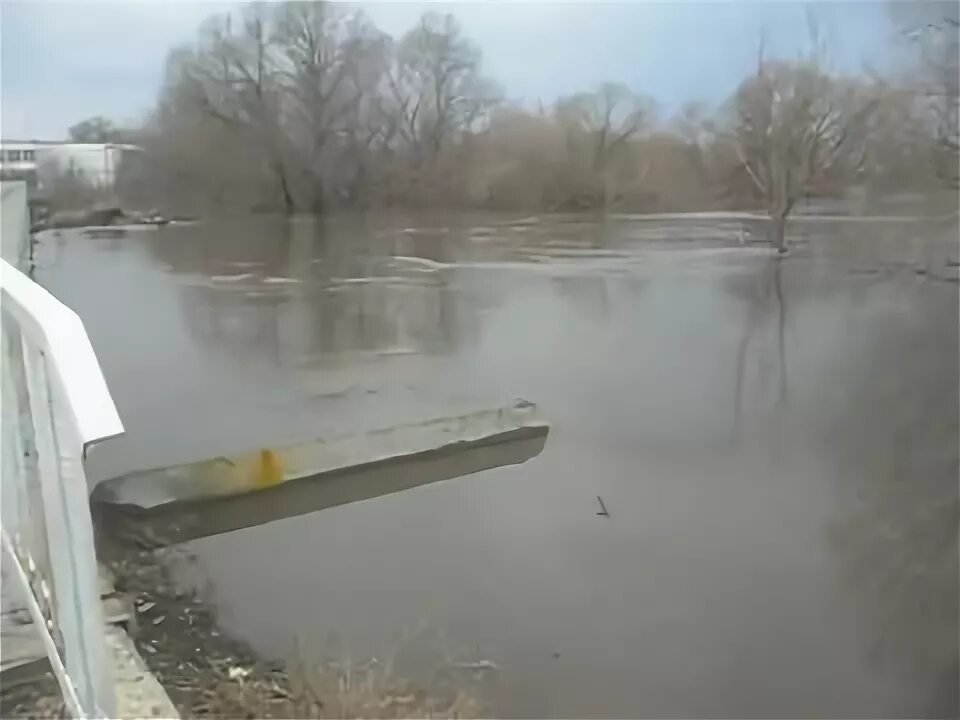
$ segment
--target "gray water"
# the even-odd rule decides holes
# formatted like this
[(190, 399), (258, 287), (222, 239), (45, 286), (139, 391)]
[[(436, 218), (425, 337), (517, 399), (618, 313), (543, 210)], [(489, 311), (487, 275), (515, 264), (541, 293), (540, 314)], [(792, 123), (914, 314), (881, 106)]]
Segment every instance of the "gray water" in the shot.
[[(526, 463), (194, 543), (202, 578), (224, 625), (268, 656), (286, 656), (295, 638), (314, 653), (334, 650), (358, 658), (405, 649), (413, 660), (441, 651), (446, 659), (495, 661), (485, 687), (496, 714), (517, 717), (915, 716), (957, 714), (957, 307), (956, 222), (802, 222), (793, 231), (794, 250), (780, 261), (763, 248), (742, 247), (736, 226), (707, 218), (655, 222), (634, 219), (458, 217), (326, 222), (242, 218), (152, 230), (46, 233), (39, 238), (37, 278), (82, 316), (128, 432), (94, 451), (87, 470), (92, 482), (124, 472), (491, 405), (521, 397), (537, 403), (553, 428), (542, 456)], [(597, 516), (599, 494), (611, 517)]]

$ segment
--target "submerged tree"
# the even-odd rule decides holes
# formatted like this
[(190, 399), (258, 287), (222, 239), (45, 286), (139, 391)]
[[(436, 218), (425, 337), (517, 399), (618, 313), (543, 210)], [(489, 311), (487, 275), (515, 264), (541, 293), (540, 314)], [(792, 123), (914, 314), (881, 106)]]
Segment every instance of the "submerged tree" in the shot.
[(870, 86), (860, 81), (831, 76), (815, 61), (798, 62), (761, 62), (755, 75), (742, 82), (730, 102), (727, 136), (743, 169), (770, 217), (770, 241), (780, 252), (784, 251), (786, 222), (798, 200), (819, 190), (857, 179), (866, 161), (865, 129), (876, 106), (876, 97)]
[(380, 134), (383, 123), (375, 98), (388, 66), (389, 38), (374, 27), (362, 14), (332, 3), (290, 2), (277, 6), (272, 39), (277, 48), (280, 83), (284, 99), (282, 110), (291, 142), (299, 151), (293, 159), (304, 185), (305, 205), (315, 211), (322, 211), (327, 194), (340, 194), (340, 186), (351, 169), (365, 166), (364, 152), (369, 151)]

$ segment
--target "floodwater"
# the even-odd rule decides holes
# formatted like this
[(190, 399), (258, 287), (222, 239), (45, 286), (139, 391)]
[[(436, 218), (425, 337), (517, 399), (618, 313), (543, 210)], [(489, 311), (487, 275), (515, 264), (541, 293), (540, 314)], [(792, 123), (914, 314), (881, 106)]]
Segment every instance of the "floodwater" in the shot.
[[(87, 471), (92, 481), (134, 470), (507, 402), (518, 396), (537, 403), (553, 428), (543, 454), (529, 462), (193, 543), (203, 581), (224, 625), (269, 656), (286, 656), (296, 638), (308, 652), (364, 656), (406, 653), (409, 664), (490, 660), (484, 681), (494, 715), (517, 717), (863, 717), (957, 715), (957, 483), (958, 315), (956, 221), (804, 221), (793, 226), (794, 249), (784, 260), (742, 242), (739, 225), (705, 217), (670, 220), (488, 217), (327, 221), (242, 218), (157, 229), (50, 232), (39, 237), (37, 278), (82, 315), (128, 433), (94, 450)], [(610, 516), (597, 515), (600, 495)]]

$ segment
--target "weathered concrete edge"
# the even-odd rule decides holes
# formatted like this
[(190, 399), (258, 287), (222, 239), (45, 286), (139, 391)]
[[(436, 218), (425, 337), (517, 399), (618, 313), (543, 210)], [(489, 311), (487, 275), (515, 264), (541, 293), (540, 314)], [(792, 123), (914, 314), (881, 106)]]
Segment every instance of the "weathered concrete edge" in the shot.
[(156, 548), (241, 529), (342, 505), (396, 493), (417, 487), (507, 465), (521, 464), (538, 455), (544, 447), (549, 430), (549, 425), (537, 423), (471, 441), (456, 441), (437, 448), (370, 461), (288, 481), (273, 487), (222, 497), (208, 497), (193, 501), (170, 502), (147, 509), (131, 505), (105, 504), (98, 509), (108, 513), (112, 522), (128, 524), (139, 541)]
[[(104, 630), (104, 640), (115, 696), (115, 712), (117, 718), (179, 718), (179, 714), (163, 687), (150, 671), (125, 629), (118, 624), (106, 623)], [(42, 645), (38, 639), (37, 644), (41, 648), (35, 659), (3, 671), (3, 687), (9, 687), (37, 681), (44, 673), (52, 672), (49, 658), (42, 651)]]
[(174, 466), (137, 471), (98, 482), (91, 495), (92, 504), (128, 505), (147, 511), (177, 502), (196, 503), (207, 498), (218, 498), (252, 492), (277, 484), (277, 470), (282, 483), (317, 477), (340, 468), (419, 452), (462, 441), (481, 441), (517, 427), (539, 424), (534, 404), (519, 400), (509, 406), (403, 424), (340, 436), (316, 439), (287, 446), (270, 448), (274, 473), (267, 480), (265, 464), (261, 449)]
[(112, 671), (116, 699), (115, 710), (118, 718), (179, 718), (179, 713), (163, 687), (149, 669), (126, 630), (118, 625), (106, 625), (105, 640)]
[[(115, 711), (118, 718), (179, 718), (179, 713), (162, 686), (149, 669), (147, 664), (138, 651), (129, 633), (136, 633), (136, 611), (130, 596), (115, 593), (115, 576), (108, 566), (98, 563), (98, 572), (101, 595), (104, 603), (106, 620), (104, 637), (115, 693)], [(106, 607), (110, 602), (118, 606), (108, 613)]]

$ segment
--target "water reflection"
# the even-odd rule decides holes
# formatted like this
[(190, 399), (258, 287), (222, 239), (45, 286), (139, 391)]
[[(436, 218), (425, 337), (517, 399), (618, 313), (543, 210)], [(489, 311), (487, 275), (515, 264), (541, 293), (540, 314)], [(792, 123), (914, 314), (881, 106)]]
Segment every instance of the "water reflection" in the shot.
[[(452, 350), (456, 294), (442, 260), (444, 245), (429, 234), (400, 233), (391, 237), (356, 227), (350, 228), (351, 243), (331, 242), (329, 224), (309, 217), (291, 221), (277, 220), (232, 227), (198, 228), (151, 245), (158, 258), (181, 277), (181, 303), (184, 319), (196, 342), (228, 354), (260, 355), (282, 365), (298, 366), (308, 362), (325, 363), (358, 354), (436, 353)], [(218, 240), (206, 243), (207, 236)]]
[(574, 275), (572, 276), (560, 276), (552, 278), (557, 296), (574, 305), (592, 314), (600, 320), (606, 319), (610, 309), (608, 290), (610, 283), (610, 278), (604, 276)]
[[(786, 341), (787, 331), (787, 307), (783, 289), (784, 257), (771, 257), (760, 272), (748, 274), (734, 274), (725, 279), (725, 289), (743, 304), (743, 325), (736, 353), (733, 413), (733, 438), (738, 444), (743, 438), (743, 409), (745, 405), (756, 407), (772, 406), (774, 420), (778, 421), (786, 407), (788, 382)], [(763, 396), (775, 396), (774, 403), (764, 402)], [(745, 401), (745, 396), (752, 390), (758, 395)], [(750, 349), (755, 351), (751, 361)]]
[[(956, 371), (958, 364), (957, 292), (927, 284), (922, 305), (917, 300), (918, 285), (895, 288), (873, 285), (858, 303), (874, 310), (861, 315), (861, 326), (848, 336), (848, 346), (858, 350), (834, 361), (837, 370), (822, 392), (832, 395), (831, 401), (821, 403), (816, 414), (823, 447), (839, 466), (835, 515), (830, 525), (829, 541), (840, 557), (843, 581), (855, 589), (863, 615), (857, 620), (869, 630), (868, 655), (873, 666), (908, 676), (919, 690), (917, 704), (903, 706), (902, 715), (956, 717), (960, 708), (958, 649), (958, 530), (960, 526), (960, 501), (957, 482), (960, 464)], [(871, 413), (861, 415), (854, 408), (869, 405)], [(881, 301), (884, 312), (875, 311)]]

